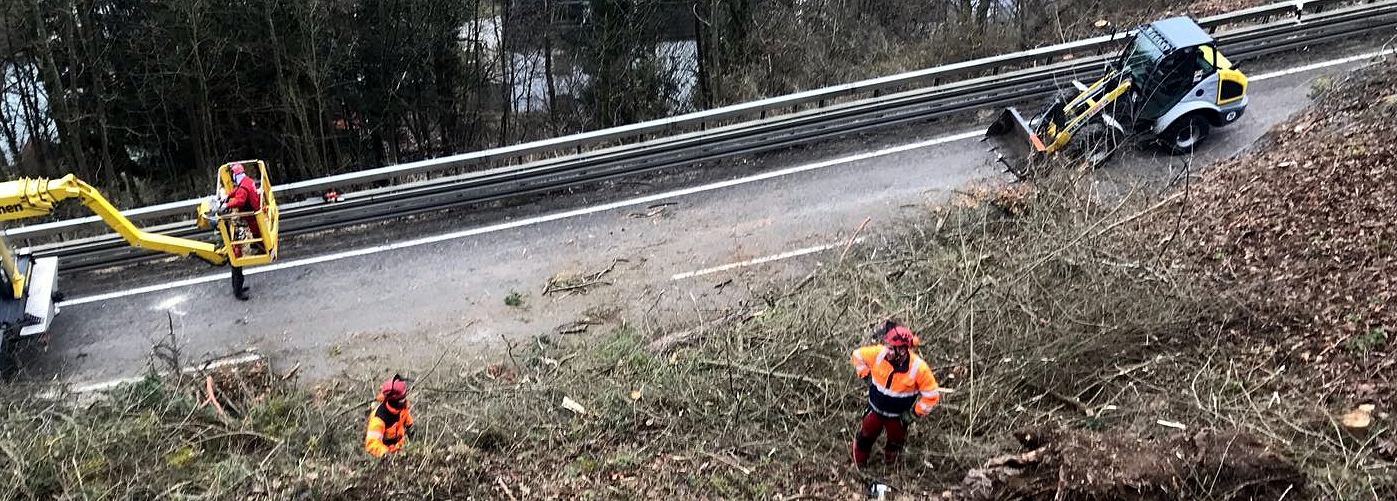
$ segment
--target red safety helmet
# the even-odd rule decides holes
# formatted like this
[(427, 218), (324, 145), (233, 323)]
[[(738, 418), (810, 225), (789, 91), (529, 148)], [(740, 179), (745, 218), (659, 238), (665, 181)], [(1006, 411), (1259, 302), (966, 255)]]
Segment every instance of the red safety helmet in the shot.
[(914, 334), (905, 326), (898, 325), (889, 329), (885, 335), (883, 340), (885, 345), (892, 347), (903, 347), (912, 348), (916, 347), (919, 343), (918, 337)]
[(384, 381), (381, 386), (381, 391), (386, 401), (393, 401), (400, 400), (406, 397), (407, 387), (406, 382), (401, 379), (399, 375), (394, 375), (391, 379)]
[(232, 163), (229, 167), (230, 175), (234, 175), (244, 173), (244, 166), (240, 163)]

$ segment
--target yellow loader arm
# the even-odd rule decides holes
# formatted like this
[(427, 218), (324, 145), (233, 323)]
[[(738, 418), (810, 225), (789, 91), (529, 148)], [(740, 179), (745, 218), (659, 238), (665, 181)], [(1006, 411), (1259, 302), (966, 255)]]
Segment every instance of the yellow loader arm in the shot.
[[(77, 198), (133, 246), (173, 254), (187, 256), (192, 255), (216, 265), (226, 264), (228, 258), (224, 251), (212, 243), (152, 233), (143, 231), (127, 218), (95, 188), (71, 174), (58, 179), (26, 178), (0, 183), (0, 222), (49, 214), (58, 202), (71, 198)], [(14, 297), (19, 297), (24, 289), (22, 275), (14, 268), (14, 259), (0, 259), (4, 266), (6, 275), (11, 278)], [(3, 254), (9, 254), (9, 249), (4, 249)]]

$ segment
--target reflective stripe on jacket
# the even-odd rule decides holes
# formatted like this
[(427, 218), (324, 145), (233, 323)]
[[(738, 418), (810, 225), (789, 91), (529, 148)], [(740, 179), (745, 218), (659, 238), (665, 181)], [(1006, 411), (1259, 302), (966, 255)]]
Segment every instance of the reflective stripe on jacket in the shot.
[(400, 450), (405, 438), (404, 427), (412, 425), (412, 418), (406, 404), (403, 409), (396, 409), (384, 402), (378, 402), (369, 413), (365, 442), (365, 450), (376, 457), (381, 457), (387, 452)]
[(926, 415), (939, 400), (940, 396), (936, 379), (929, 365), (916, 353), (910, 352), (906, 371), (900, 372), (889, 362), (885, 360), (890, 350), (881, 344), (859, 348), (852, 353), (851, 362), (860, 378), (866, 378), (869, 382), (869, 406), (876, 413), (890, 417), (898, 416), (911, 409), (918, 415)]

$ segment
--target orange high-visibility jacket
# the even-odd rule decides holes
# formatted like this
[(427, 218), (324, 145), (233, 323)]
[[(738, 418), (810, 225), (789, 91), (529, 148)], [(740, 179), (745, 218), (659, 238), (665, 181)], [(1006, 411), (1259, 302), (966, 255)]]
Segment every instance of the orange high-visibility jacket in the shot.
[(389, 452), (395, 452), (400, 450), (405, 440), (405, 427), (411, 426), (413, 422), (409, 409), (410, 405), (406, 404), (402, 409), (395, 408), (380, 400), (369, 413), (365, 442), (365, 450), (376, 457), (380, 457)]
[(896, 417), (911, 409), (918, 415), (926, 415), (939, 400), (940, 396), (938, 384), (929, 365), (916, 352), (910, 352), (906, 371), (898, 373), (891, 363), (885, 360), (890, 350), (882, 345), (861, 347), (853, 351), (851, 361), (859, 377), (869, 380), (869, 407), (876, 413), (890, 417)]

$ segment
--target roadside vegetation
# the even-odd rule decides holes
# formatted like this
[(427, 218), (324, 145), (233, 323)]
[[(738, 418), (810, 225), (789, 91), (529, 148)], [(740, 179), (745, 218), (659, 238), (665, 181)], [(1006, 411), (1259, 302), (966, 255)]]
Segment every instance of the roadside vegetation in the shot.
[[(766, 291), (752, 305), (704, 319), (658, 319), (654, 332), (615, 320), (601, 337), (540, 337), (513, 346), (496, 364), (463, 372), (445, 363), (415, 374), (412, 395), (421, 430), (404, 455), (384, 465), (362, 453), (362, 427), (375, 384), (341, 381), (297, 383), (292, 369), (261, 364), (207, 374), (144, 380), (74, 403), (9, 395), (0, 418), (0, 479), (5, 499), (648, 499), (852, 499), (874, 479), (894, 487), (894, 499), (1391, 499), (1396, 497), (1392, 331), (1393, 225), (1384, 224), (1397, 198), (1397, 154), (1386, 120), (1397, 107), (1397, 65), (1381, 64), (1326, 85), (1315, 108), (1278, 127), (1254, 152), (1201, 171), (1185, 171), (1166, 189), (1103, 190), (1090, 174), (1066, 166), (1030, 184), (972, 187), (952, 206), (936, 208), (820, 267), (805, 279)], [(870, 339), (870, 324), (891, 315), (913, 326), (944, 387), (952, 390), (929, 418), (916, 422), (903, 464), (854, 470), (848, 459), (848, 443), (866, 391), (852, 376), (847, 352)]]

